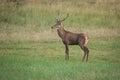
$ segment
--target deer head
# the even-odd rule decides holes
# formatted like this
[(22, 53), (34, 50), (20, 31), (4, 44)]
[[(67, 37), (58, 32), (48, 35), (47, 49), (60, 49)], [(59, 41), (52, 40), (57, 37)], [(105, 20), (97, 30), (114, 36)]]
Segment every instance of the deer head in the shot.
[(58, 17), (56, 19), (56, 23), (50, 28), (55, 29), (53, 28), (59, 29), (61, 27), (61, 23), (66, 20), (69, 16), (69, 14), (66, 15), (68, 16), (64, 17), (66, 18), (60, 19), (59, 14), (58, 12)]

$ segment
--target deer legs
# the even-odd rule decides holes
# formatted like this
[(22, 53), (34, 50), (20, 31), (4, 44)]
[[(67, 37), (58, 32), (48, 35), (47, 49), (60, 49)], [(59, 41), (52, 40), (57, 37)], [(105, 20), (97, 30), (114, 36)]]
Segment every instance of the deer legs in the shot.
[(89, 51), (87, 47), (85, 46), (80, 46), (84, 52), (84, 55), (82, 59), (83, 62), (86, 57), (86, 63), (88, 61)]
[[(83, 62), (86, 57), (86, 63), (88, 61), (89, 51), (89, 49), (85, 46), (81, 46), (80, 44), (81, 49), (84, 51), (84, 55), (82, 59)], [(66, 47), (65, 54), (65, 59), (68, 60), (69, 60), (69, 48), (67, 44), (65, 44), (65, 49)]]
[(65, 49), (66, 47), (65, 54), (65, 59), (68, 60), (69, 60), (69, 48), (67, 44), (65, 44)]
[[(89, 51), (89, 49), (85, 46), (81, 46), (80, 44), (81, 49), (84, 51), (84, 55), (82, 59), (83, 62), (86, 57), (86, 63), (88, 61)], [(67, 44), (65, 44), (65, 49), (66, 47), (65, 54), (65, 59), (68, 60), (69, 60), (69, 48)]]

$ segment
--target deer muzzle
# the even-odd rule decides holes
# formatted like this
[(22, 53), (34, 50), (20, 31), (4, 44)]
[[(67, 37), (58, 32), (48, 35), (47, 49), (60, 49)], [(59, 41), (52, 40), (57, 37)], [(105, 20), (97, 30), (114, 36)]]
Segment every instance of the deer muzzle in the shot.
[(52, 25), (51, 29), (55, 28), (53, 27)]
[(52, 29), (56, 28), (55, 27), (54, 24), (51, 28)]

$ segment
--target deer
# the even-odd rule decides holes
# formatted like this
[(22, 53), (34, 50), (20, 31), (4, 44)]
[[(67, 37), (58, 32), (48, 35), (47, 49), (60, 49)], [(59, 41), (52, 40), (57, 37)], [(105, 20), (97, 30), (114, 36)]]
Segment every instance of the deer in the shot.
[(88, 46), (87, 48), (88, 39), (89, 39), (88, 35), (87, 35), (83, 33), (75, 33), (65, 30), (62, 24), (62, 22), (66, 20), (69, 16), (69, 14), (66, 15), (68, 16), (64, 17), (66, 18), (60, 19), (59, 14), (58, 12), (58, 17), (56, 19), (56, 23), (50, 28), (55, 29), (56, 29), (59, 37), (60, 37), (62, 41), (65, 46), (65, 60), (69, 60), (69, 45), (79, 45), (82, 50), (83, 50), (84, 54), (82, 60), (82, 61), (86, 60), (86, 63), (88, 61), (89, 51)]

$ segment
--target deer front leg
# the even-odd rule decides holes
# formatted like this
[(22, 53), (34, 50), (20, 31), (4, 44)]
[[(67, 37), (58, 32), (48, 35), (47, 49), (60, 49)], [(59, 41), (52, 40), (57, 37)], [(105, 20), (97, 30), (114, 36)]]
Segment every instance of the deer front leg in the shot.
[(69, 60), (69, 48), (67, 44), (65, 44), (65, 49), (66, 47), (65, 54), (66, 54), (65, 57), (66, 60)]

